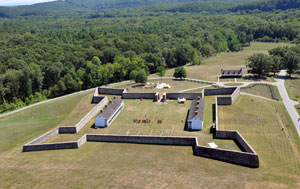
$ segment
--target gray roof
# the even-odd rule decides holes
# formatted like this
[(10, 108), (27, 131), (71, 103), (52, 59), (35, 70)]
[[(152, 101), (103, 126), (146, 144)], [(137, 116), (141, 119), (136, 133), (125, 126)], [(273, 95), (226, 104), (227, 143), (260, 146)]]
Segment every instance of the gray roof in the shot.
[(190, 120), (196, 117), (200, 119), (201, 120), (203, 120), (204, 116), (204, 111), (205, 103), (203, 99), (200, 96), (198, 97), (192, 101), (191, 106), (189, 111), (188, 120)]
[(222, 75), (230, 75), (228, 76), (233, 75), (231, 76), (237, 75), (241, 75), (242, 73), (242, 68), (238, 70), (226, 70), (222, 69), (221, 71)]
[(114, 98), (110, 101), (109, 102), (101, 112), (99, 115), (102, 117), (106, 118), (107, 119), (111, 118), (111, 117), (121, 105), (123, 101), (123, 100), (117, 97), (112, 97)]

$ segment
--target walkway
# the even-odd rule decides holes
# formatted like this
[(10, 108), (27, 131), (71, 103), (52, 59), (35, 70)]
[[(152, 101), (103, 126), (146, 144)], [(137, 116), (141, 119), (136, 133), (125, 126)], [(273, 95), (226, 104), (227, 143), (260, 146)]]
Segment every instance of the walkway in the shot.
[(294, 106), (300, 103), (294, 101), (289, 98), (287, 91), (284, 84), (286, 75), (286, 70), (281, 70), (277, 79), (277, 86), (280, 94), (283, 100), (283, 102), (294, 124), (298, 133), (299, 138), (300, 136), (300, 123), (298, 120), (300, 117), (295, 107)]

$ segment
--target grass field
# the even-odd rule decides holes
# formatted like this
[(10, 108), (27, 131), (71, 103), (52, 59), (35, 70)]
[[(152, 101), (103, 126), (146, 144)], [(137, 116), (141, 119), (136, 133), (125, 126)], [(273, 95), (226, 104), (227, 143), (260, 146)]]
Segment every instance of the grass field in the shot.
[[(266, 182), (279, 183), (283, 186), (286, 185), (290, 187), (299, 187), (300, 179), (299, 175), (300, 167), (300, 159), (299, 152), (300, 146), (299, 139), (294, 126), (288, 127), (286, 126), (292, 122), (287, 115), (282, 103), (278, 102), (272, 102), (250, 97), (242, 96), (231, 106), (219, 106), (219, 121), (220, 129), (238, 130), (259, 155), (260, 161), (260, 167), (257, 171), (258, 181), (262, 179)], [(282, 131), (282, 127), (285, 127), (284, 131)]]
[(298, 73), (292, 75), (292, 78), (287, 78), (285, 81), (285, 85), (288, 92), (289, 96), (292, 100), (299, 101), (300, 103), (300, 72), (296, 72)]
[[(63, 100), (58, 100), (32, 108), (16, 114), (0, 119), (0, 184), (2, 188), (143, 188), (230, 188), (266, 188), (299, 187), (299, 156), (295, 144), (299, 145), (299, 141), (295, 137), (295, 132), (290, 128), (286, 128), (285, 132), (280, 131), (280, 126), (274, 119), (281, 121), (285, 125), (288, 120), (286, 114), (282, 113), (283, 106), (279, 103), (266, 101), (241, 95), (233, 106), (220, 106), (220, 123), (224, 129), (238, 129), (260, 156), (261, 168), (253, 169), (205, 158), (194, 156), (191, 147), (105, 143), (88, 143), (77, 149), (21, 153), (22, 145), (57, 126), (74, 124), (88, 112), (94, 105), (90, 104), (93, 92), (68, 97)], [(212, 112), (212, 108), (207, 108), (205, 112), (205, 125), (209, 125)], [(205, 98), (207, 107), (212, 106), (213, 98)], [(120, 114), (113, 124), (117, 124), (124, 115)], [(179, 112), (186, 110), (186, 105), (175, 110)], [(179, 130), (183, 130), (182, 125), (178, 123)], [(242, 111), (246, 111), (246, 116), (242, 116)], [(169, 104), (174, 108), (178, 104)], [(233, 114), (240, 119), (233, 119)], [(143, 101), (147, 103), (154, 103), (149, 101)], [(149, 127), (140, 125), (136, 127)], [(279, 114), (273, 114), (276, 110)], [(206, 127), (203, 133), (207, 132)], [(289, 140), (287, 134), (291, 136)], [(174, 118), (179, 120), (183, 118)]]
[[(268, 49), (269, 50), (278, 46), (286, 46), (291, 44), (283, 43), (270, 43), (254, 42), (248, 47), (244, 48), (244, 50), (239, 52), (224, 52), (217, 55), (204, 60), (201, 65), (197, 66), (185, 66), (186, 71), (189, 78), (213, 81), (217, 81), (221, 71), (221, 68), (226, 69), (238, 69), (243, 68), (243, 74), (246, 74), (246, 69), (245, 60), (250, 56), (255, 53), (268, 53)], [(172, 77), (175, 69), (170, 69), (166, 71), (165, 77)], [(243, 79), (238, 79), (238, 81), (249, 81), (249, 79), (245, 79), (241, 78)], [(158, 77), (157, 73), (149, 76), (152, 77)], [(267, 78), (266, 81), (274, 81), (271, 79)], [(234, 82), (234, 80), (230, 80), (229, 82)]]
[(264, 97), (272, 99), (272, 96), (271, 91), (269, 87), (270, 86), (262, 85), (257, 85), (249, 88), (241, 89), (241, 92), (243, 92), (255, 95)]
[[(182, 80), (184, 81), (169, 79), (157, 79), (153, 80), (149, 80), (148, 83), (150, 83), (150, 86), (142, 87), (133, 87), (137, 85), (137, 84), (133, 82), (120, 83), (120, 84), (109, 85), (106, 87), (123, 88), (129, 89), (128, 90), (128, 92), (157, 92), (161, 93), (168, 92), (177, 92), (193, 88), (200, 88), (206, 86), (210, 85), (209, 84), (199, 83), (187, 81)], [(155, 87), (157, 83), (165, 83), (169, 85), (170, 85), (171, 88), (169, 89), (156, 89)], [(151, 87), (152, 85), (152, 89)]]

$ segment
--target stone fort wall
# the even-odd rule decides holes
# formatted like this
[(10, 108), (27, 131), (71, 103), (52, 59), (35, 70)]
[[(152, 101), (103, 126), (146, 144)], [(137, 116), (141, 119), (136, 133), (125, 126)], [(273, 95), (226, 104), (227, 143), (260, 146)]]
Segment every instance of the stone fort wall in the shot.
[(193, 100), (197, 98), (199, 95), (202, 99), (203, 95), (202, 93), (166, 93), (166, 98), (169, 99), (175, 99), (177, 100), (179, 98), (184, 98), (188, 100)]
[(123, 99), (142, 99), (140, 98), (147, 99), (155, 99), (156, 94), (155, 92), (153, 93), (132, 93), (124, 92), (122, 96)]
[(125, 89), (121, 89), (111, 88), (98, 87), (98, 94), (102, 94), (115, 95), (121, 95), (126, 91)]

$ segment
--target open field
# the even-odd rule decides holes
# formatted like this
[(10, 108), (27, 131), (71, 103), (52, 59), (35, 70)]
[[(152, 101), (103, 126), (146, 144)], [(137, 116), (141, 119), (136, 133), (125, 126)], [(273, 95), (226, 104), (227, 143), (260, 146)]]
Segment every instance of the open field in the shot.
[[(259, 170), (261, 171), (266, 170), (263, 177), (271, 182), (284, 183), (289, 184), (296, 183), (300, 181), (299, 173), (300, 169), (300, 158), (299, 153), (300, 145), (298, 136), (293, 125), (289, 127), (287, 125), (292, 123), (292, 122), (287, 115), (282, 103), (278, 102), (272, 102), (250, 97), (242, 96), (231, 106), (219, 106), (219, 121), (220, 129), (233, 130), (238, 130), (259, 155), (260, 161), (260, 166)], [(284, 131), (282, 131), (282, 127), (284, 127)]]
[[(142, 87), (133, 87), (138, 85), (137, 84), (133, 82), (129, 82), (111, 85), (110, 85), (106, 87), (120, 88), (124, 88), (128, 89), (128, 92), (158, 92), (162, 93), (167, 92), (178, 92), (184, 90), (193, 88), (202, 87), (209, 85), (210, 84), (198, 83), (189, 81), (168, 79), (156, 79), (154, 80), (149, 80), (148, 83), (150, 83), (150, 86)], [(156, 89), (155, 87), (157, 83), (164, 83), (169, 84), (171, 88), (169, 89)]]
[[(252, 42), (250, 47), (245, 47), (243, 51), (237, 52), (224, 52), (217, 55), (204, 60), (201, 65), (197, 66), (185, 66), (186, 71), (189, 78), (213, 81), (217, 81), (221, 71), (221, 68), (226, 69), (238, 69), (243, 68), (243, 74), (247, 73), (246, 69), (245, 60), (250, 56), (255, 53), (268, 53), (268, 49), (269, 50), (278, 46), (286, 46), (291, 44), (283, 43), (272, 43)], [(175, 69), (170, 69), (166, 71), (165, 77), (172, 77)], [(238, 79), (238, 81), (249, 81), (249, 79), (245, 79), (241, 78), (243, 79)], [(149, 77), (158, 77), (158, 74), (153, 74)], [(265, 79), (268, 81), (274, 81), (271, 79)], [(228, 82), (235, 82), (233, 80)]]
[[(40, 105), (17, 114), (0, 119), (0, 148), (0, 183), (2, 188), (85, 188), (89, 187), (94, 188), (195, 188), (203, 187), (224, 188), (264, 188), (268, 187), (277, 188), (288, 187), (299, 188), (299, 154), (294, 146), (300, 144), (292, 128), (286, 128), (285, 132), (281, 132), (279, 124), (268, 124), (267, 121), (275, 122), (272, 112), (277, 110), (280, 115), (277, 119), (282, 121), (285, 126), (287, 119), (287, 114), (283, 113), (283, 106), (279, 103), (266, 101), (241, 95), (233, 106), (220, 106), (220, 124), (227, 129), (240, 129), (241, 133), (260, 156), (261, 168), (253, 169), (205, 158), (194, 156), (191, 147), (130, 144), (102, 143), (87, 143), (79, 149), (21, 153), (22, 145), (63, 123), (69, 125), (77, 121), (72, 114), (79, 120), (94, 106), (86, 102), (90, 102), (93, 92), (83, 94), (68, 97), (63, 100), (56, 100), (48, 104)], [(211, 123), (210, 117), (212, 113), (212, 108), (207, 108), (205, 112), (205, 125)], [(246, 112), (246, 116), (240, 116), (239, 122), (230, 116), (235, 115), (242, 115), (242, 110)], [(207, 107), (212, 106), (213, 98), (207, 98), (206, 103)], [(249, 130), (239, 127), (240, 123), (246, 124)], [(122, 114), (114, 122), (120, 121)], [(291, 139), (287, 138), (286, 133), (290, 135)], [(154, 102), (143, 101), (148, 104)], [(205, 133), (208, 127), (205, 126)], [(138, 127), (148, 127), (142, 125)], [(183, 130), (182, 125), (179, 130)], [(256, 114), (255, 110), (259, 110)], [(228, 115), (223, 114), (228, 112)]]
[(297, 74), (293, 74), (292, 77), (293, 78), (287, 78), (285, 81), (285, 85), (289, 95), (290, 99), (294, 100), (295, 101), (299, 101), (300, 103), (300, 72), (297, 72)]

